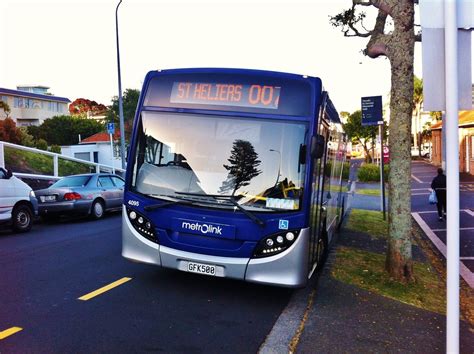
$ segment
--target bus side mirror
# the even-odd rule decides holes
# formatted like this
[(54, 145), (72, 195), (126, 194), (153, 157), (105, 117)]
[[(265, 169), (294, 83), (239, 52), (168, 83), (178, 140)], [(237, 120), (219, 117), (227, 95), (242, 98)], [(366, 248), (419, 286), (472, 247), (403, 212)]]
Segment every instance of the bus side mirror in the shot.
[(319, 134), (316, 134), (318, 135), (312, 137), (311, 142), (311, 157), (315, 159), (317, 159), (322, 158), (324, 154), (325, 144), (325, 140), (323, 136)]

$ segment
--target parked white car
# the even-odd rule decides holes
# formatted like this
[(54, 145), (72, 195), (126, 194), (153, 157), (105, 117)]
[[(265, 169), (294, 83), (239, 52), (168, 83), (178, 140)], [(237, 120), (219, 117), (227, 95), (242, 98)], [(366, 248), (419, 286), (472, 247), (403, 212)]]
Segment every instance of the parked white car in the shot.
[[(428, 146), (422, 146), (421, 149), (421, 157), (423, 157), (428, 158), (430, 154), (430, 150)], [(416, 157), (420, 156), (419, 153), (420, 153), (418, 147), (411, 146), (411, 156)]]
[(34, 191), (25, 183), (13, 175), (11, 171), (0, 167), (0, 223), (9, 223), (15, 232), (26, 232), (30, 230), (34, 219), (38, 212), (38, 203)]

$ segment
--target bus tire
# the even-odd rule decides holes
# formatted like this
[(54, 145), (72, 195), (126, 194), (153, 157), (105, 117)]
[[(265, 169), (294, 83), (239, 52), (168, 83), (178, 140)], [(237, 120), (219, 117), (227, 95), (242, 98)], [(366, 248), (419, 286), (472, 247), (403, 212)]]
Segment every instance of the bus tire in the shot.
[(328, 255), (328, 241), (327, 234), (325, 229), (324, 227), (324, 231), (322, 235), (318, 238), (317, 245), (317, 260), (316, 271), (320, 271), (323, 267)]
[(15, 206), (12, 213), (12, 227), (14, 232), (21, 233), (30, 231), (33, 223), (33, 213), (31, 207), (26, 204), (20, 204)]
[(104, 215), (105, 211), (104, 203), (101, 200), (97, 199), (92, 203), (90, 214), (91, 218), (95, 220), (101, 219)]

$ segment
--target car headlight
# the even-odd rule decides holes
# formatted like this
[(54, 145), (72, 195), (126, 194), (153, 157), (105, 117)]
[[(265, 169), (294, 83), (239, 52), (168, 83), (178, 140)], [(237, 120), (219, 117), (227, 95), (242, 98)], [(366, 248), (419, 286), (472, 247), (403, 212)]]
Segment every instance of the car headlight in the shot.
[(127, 216), (136, 231), (149, 240), (155, 243), (158, 243), (158, 238), (156, 234), (154, 225), (148, 218), (134, 210), (127, 208)]
[(293, 245), (297, 238), (301, 230), (288, 230), (290, 231), (281, 232), (271, 235), (267, 236), (260, 240), (255, 249), (253, 256), (253, 258), (259, 258), (271, 256), (278, 254), (284, 251)]
[(30, 190), (29, 196), (32, 198), (36, 198), (35, 192), (32, 190), (31, 192)]

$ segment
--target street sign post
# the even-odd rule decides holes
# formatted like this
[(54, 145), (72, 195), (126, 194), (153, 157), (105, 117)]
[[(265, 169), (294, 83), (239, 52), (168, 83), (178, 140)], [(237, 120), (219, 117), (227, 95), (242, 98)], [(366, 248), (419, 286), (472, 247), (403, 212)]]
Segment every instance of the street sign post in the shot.
[[(382, 100), (382, 96), (372, 96), (368, 97), (361, 97), (362, 126), (366, 126), (379, 125), (379, 134), (382, 148), (383, 144), (383, 121)], [(383, 219), (386, 220), (385, 199), (384, 170), (384, 160), (381, 156), (380, 167), (380, 177), (381, 199), (381, 209), (383, 213)]]
[(383, 124), (382, 100), (382, 96), (372, 96), (370, 97), (362, 97), (361, 100), (362, 122), (362, 126), (366, 126)]
[(115, 127), (113, 122), (109, 122), (111, 123), (107, 123), (107, 130), (108, 134), (112, 134), (112, 136), (115, 132)]
[(115, 132), (115, 127), (113, 122), (109, 122), (108, 124), (107, 122), (107, 131), (109, 135), (110, 139), (111, 155), (111, 159), (112, 171), (115, 175), (114, 158), (113, 137), (113, 136)]

